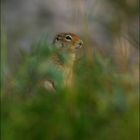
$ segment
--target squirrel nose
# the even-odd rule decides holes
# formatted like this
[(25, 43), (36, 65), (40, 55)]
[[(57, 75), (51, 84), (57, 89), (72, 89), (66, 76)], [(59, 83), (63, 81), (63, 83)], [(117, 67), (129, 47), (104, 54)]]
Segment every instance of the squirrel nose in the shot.
[(83, 43), (81, 40), (77, 45), (76, 49), (78, 49), (82, 47)]

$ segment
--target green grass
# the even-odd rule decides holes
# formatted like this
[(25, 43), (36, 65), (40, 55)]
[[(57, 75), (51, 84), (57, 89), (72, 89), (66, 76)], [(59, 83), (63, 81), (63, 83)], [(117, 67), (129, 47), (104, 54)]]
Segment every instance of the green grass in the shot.
[[(51, 54), (51, 50), (48, 49), (48, 44), (44, 43), (42, 44), (37, 44), (37, 50), (34, 50), (31, 55), (26, 55), (23, 62), (19, 66), (17, 70), (10, 80), (2, 80), (2, 83), (5, 82), (1, 87), (2, 88), (1, 99), (1, 134), (2, 140), (132, 140), (138, 140), (138, 130), (139, 126), (138, 121), (139, 114), (138, 113), (138, 87), (133, 76), (129, 72), (127, 73), (121, 74), (117, 72), (116, 67), (113, 63), (110, 58), (103, 57), (99, 52), (92, 56), (94, 61), (90, 62), (86, 56), (82, 56), (80, 60), (77, 61), (74, 69), (75, 73), (75, 85), (73, 91), (66, 89), (60, 88), (55, 93), (51, 93), (44, 89), (38, 86), (38, 80), (45, 75), (38, 73), (38, 66)], [(1, 61), (5, 61), (4, 57)]]

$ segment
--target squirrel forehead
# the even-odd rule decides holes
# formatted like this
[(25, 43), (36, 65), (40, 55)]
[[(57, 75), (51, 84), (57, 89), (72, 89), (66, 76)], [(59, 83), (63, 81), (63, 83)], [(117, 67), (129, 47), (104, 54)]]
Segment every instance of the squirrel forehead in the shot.
[(73, 40), (77, 41), (81, 40), (79, 36), (73, 33), (61, 33), (57, 34), (55, 39), (61, 40), (65, 39), (65, 37), (69, 35), (70, 36), (71, 36)]

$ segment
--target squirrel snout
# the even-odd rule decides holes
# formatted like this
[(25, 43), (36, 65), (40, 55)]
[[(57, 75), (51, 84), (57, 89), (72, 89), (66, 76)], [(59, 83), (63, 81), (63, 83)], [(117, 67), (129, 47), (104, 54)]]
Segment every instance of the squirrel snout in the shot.
[(80, 49), (82, 47), (83, 43), (81, 40), (78, 44), (77, 42), (76, 49)]

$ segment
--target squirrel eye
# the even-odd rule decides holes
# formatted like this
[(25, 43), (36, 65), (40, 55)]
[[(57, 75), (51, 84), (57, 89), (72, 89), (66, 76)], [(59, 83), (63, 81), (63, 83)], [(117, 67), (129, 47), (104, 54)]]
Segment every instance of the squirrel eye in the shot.
[(65, 39), (66, 37), (66, 40), (71, 41), (72, 39), (73, 38), (69, 35), (66, 35)]

